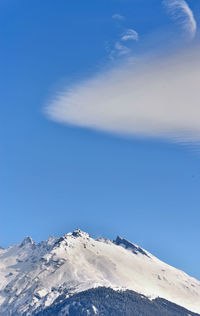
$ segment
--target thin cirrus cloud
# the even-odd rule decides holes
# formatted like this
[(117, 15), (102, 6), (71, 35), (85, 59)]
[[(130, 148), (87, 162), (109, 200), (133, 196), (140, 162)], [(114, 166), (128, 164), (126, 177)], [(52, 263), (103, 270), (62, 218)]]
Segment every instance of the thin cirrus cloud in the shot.
[(130, 49), (126, 46), (122, 44), (118, 41), (115, 44), (114, 49), (111, 53), (111, 56), (113, 56), (117, 54), (117, 56), (124, 56), (129, 54), (130, 53)]
[(157, 60), (139, 62), (138, 65), (128, 62), (124, 65), (93, 77), (77, 84), (68, 87), (53, 97), (46, 106), (45, 111), (48, 118), (57, 122), (109, 132), (123, 135), (162, 138), (177, 142), (200, 141), (200, 117), (199, 94), (200, 70), (200, 60), (198, 52), (200, 48)]
[(122, 20), (120, 21), (125, 20), (125, 17), (120, 14), (116, 13), (117, 14), (113, 14), (112, 17), (113, 19), (118, 20)]
[(173, 19), (177, 20), (182, 25), (185, 30), (189, 35), (192, 40), (195, 36), (197, 28), (197, 25), (193, 12), (185, 0), (164, 0), (163, 3), (165, 7), (167, 7)]
[(134, 30), (133, 29), (129, 29), (122, 33), (122, 34), (120, 38), (121, 39), (116, 42), (115, 43), (114, 48), (111, 50), (109, 58), (113, 59), (116, 57), (121, 57), (130, 55), (132, 51), (131, 47), (127, 45), (124, 45), (124, 42), (131, 41), (138, 41), (139, 37), (138, 33)]
[(139, 38), (138, 34), (135, 30), (131, 29), (129, 29), (125, 31), (122, 35), (121, 40), (124, 41), (132, 40), (137, 41)]

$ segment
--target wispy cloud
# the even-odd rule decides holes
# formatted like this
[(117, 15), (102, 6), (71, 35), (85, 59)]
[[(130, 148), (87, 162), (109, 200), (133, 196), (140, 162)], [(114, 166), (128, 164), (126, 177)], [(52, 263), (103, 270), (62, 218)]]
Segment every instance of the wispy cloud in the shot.
[(192, 11), (189, 6), (185, 0), (164, 0), (163, 3), (169, 10), (169, 13), (170, 11), (172, 17), (180, 22), (186, 31), (187, 31), (191, 38), (194, 38), (195, 34), (196, 34), (197, 24)]
[(159, 61), (145, 62), (137, 66), (129, 64), (123, 66), (92, 78), (73, 86), (67, 88), (61, 93), (59, 93), (51, 100), (46, 108), (46, 113), (50, 119), (58, 122), (107, 131), (113, 133), (135, 135), (150, 137), (166, 138), (177, 141), (200, 141), (200, 117), (199, 94), (200, 70), (200, 62), (198, 50), (196, 51), (181, 55), (177, 55), (170, 58), (165, 58)]
[[(120, 35), (119, 35), (117, 40), (111, 45), (107, 42), (105, 47), (106, 49), (109, 53), (109, 57), (112, 61), (113, 60), (120, 57), (124, 57), (130, 55), (132, 48), (130, 43), (126, 43), (129, 41), (138, 41), (139, 37), (138, 33), (133, 29), (132, 28), (128, 28)], [(125, 19), (124, 16), (123, 16), (119, 14), (115, 14), (111, 17), (114, 19), (120, 20), (124, 20)]]
[(125, 17), (120, 14), (116, 13), (117, 14), (113, 14), (112, 17), (113, 19), (120, 20), (125, 20)]
[(135, 30), (131, 29), (129, 29), (125, 31), (122, 35), (121, 40), (124, 41), (133, 40), (137, 41), (139, 38), (138, 34)]
[(130, 49), (127, 46), (123, 45), (118, 41), (115, 44), (114, 49), (111, 51), (110, 56), (111, 59), (117, 56), (119, 57), (121, 56), (125, 56), (129, 54), (130, 53)]

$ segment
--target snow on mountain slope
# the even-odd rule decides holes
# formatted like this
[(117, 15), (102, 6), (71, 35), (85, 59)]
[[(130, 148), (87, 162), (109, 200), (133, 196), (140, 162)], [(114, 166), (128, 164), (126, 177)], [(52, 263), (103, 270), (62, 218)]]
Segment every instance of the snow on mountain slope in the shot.
[(0, 316), (28, 314), (25, 315), (31, 315), (31, 312), (39, 308), (43, 308), (52, 304), (55, 299), (67, 288), (71, 294), (77, 292), (100, 286), (129, 289), (152, 298), (159, 296), (195, 312), (200, 313), (200, 282), (181, 271), (174, 268), (164, 263), (143, 249), (119, 237), (114, 242), (104, 239), (93, 239), (87, 233), (77, 230), (72, 233), (69, 233), (60, 238), (51, 237), (48, 241), (36, 244), (28, 237), (21, 243), (0, 251)]

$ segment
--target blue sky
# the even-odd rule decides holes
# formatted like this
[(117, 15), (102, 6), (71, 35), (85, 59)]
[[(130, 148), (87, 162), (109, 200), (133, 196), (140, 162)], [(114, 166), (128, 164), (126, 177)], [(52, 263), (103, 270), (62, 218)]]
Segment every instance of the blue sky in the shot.
[(5, 247), (20, 241), (28, 234), (36, 241), (47, 239), (50, 234), (58, 236), (79, 227), (96, 237), (101, 236), (113, 239), (119, 234), (147, 249), (158, 257), (200, 279), (199, 264), (200, 183), (199, 126), (200, 113), (198, 109), (197, 86), (199, 65), (198, 50), (199, 37), (200, 3), (194, 0), (180, 1), (178, 6), (171, 0), (165, 4), (159, 0), (86, 0), (73, 0), (66, 1), (40, 0), (0, 0), (0, 54), (1, 118), (0, 131), (2, 144), (0, 159), (2, 174), (0, 184), (1, 198), (0, 244)]

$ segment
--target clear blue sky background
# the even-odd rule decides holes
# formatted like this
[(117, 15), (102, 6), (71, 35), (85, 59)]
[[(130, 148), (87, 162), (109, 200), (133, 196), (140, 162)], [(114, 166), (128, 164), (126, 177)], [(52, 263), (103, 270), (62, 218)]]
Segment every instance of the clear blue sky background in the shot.
[[(181, 145), (157, 140), (119, 137), (104, 133), (58, 124), (47, 119), (43, 113), (43, 108), (49, 96), (62, 86), (92, 74), (110, 63), (117, 63), (119, 59), (110, 62), (107, 47), (112, 47), (124, 28), (133, 28), (140, 34), (140, 41), (134, 48), (137, 53), (147, 48), (151, 51), (170, 48), (178, 34), (182, 35), (180, 27), (170, 19), (159, 0), (58, 0), (0, 0), (0, 92), (1, 115), (0, 134), (1, 139), (0, 160), (1, 169), (0, 186), (1, 193), (0, 212), (0, 245), (6, 247), (13, 243), (20, 242), (26, 235), (30, 235), (36, 242), (46, 239), (52, 234), (58, 236), (79, 227), (95, 237), (102, 236), (113, 239), (119, 234), (145, 248), (166, 262), (179, 268), (200, 279), (199, 263), (200, 259), (199, 243), (200, 237), (200, 157), (198, 147)], [(200, 1), (187, 0), (200, 22)], [(117, 13), (125, 16), (124, 20), (113, 19), (112, 15)], [(165, 36), (159, 36), (161, 30), (165, 31)], [(171, 41), (167, 46), (166, 41), (171, 35)], [(146, 45), (141, 44), (144, 37)]]

